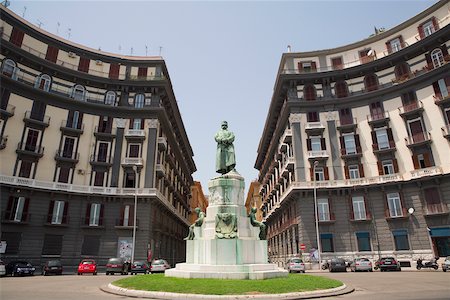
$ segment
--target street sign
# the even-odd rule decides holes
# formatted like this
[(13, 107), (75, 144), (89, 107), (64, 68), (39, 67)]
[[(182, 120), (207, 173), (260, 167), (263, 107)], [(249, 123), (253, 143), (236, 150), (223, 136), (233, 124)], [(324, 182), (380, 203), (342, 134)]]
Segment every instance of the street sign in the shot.
[(306, 245), (304, 244), (302, 244), (301, 243), (300, 248), (302, 251), (306, 250)]

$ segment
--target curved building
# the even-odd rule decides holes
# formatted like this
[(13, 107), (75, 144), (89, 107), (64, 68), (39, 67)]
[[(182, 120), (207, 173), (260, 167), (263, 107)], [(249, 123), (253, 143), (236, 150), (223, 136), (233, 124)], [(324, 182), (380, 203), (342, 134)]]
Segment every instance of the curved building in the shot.
[[(407, 265), (419, 257), (443, 256), (450, 255), (450, 222), (449, 213), (450, 191), (450, 57), (448, 52), (450, 32), (449, 1), (440, 1), (426, 10), (392, 29), (379, 31), (365, 40), (333, 49), (283, 54), (278, 72), (273, 95), (259, 147), (255, 166), (259, 171), (264, 219), (268, 226), (269, 254), (272, 261), (283, 265), (289, 257), (300, 254), (300, 248), (305, 248), (303, 254), (307, 260), (320, 243), (322, 260), (338, 256), (349, 258), (365, 256), (376, 260), (379, 256), (394, 255)], [(317, 203), (318, 235), (316, 231), (315, 199)]]
[(140, 57), (122, 56), (95, 50), (68, 41), (44, 31), (31, 24), (1, 5), (1, 89), (0, 128), (1, 240), (4, 247), (3, 259), (24, 258), (36, 263), (55, 257), (61, 259), (64, 265), (76, 265), (82, 257), (96, 258), (101, 265), (110, 257), (130, 257), (133, 244), (133, 231), (136, 230), (135, 257), (141, 259), (161, 257), (173, 263), (185, 260), (185, 244), (182, 238), (187, 235), (190, 193), (193, 182), (192, 173), (196, 171), (193, 154), (181, 117), (165, 62), (161, 57)]

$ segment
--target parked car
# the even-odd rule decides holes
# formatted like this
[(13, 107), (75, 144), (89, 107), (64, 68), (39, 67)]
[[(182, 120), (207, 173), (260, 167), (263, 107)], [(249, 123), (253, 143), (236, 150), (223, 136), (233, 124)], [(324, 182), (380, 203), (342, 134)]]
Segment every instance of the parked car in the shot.
[(379, 260), (379, 264), (378, 264), (380, 271), (389, 271), (387, 270), (401, 271), (401, 269), (400, 262), (393, 257), (384, 257)]
[(97, 275), (97, 265), (95, 260), (91, 259), (85, 259), (81, 261), (78, 267), (78, 275), (81, 275), (85, 273), (90, 273), (94, 275)]
[(135, 262), (131, 264), (131, 270), (130, 268), (131, 275), (139, 273), (141, 273), (145, 274), (149, 273), (149, 267), (147, 262), (145, 261), (133, 261)]
[(27, 275), (33, 276), (35, 271), (35, 267), (30, 263), (26, 261), (12, 261), (5, 266), (6, 275), (18, 276), (22, 276)]
[(153, 260), (150, 267), (150, 273), (162, 272), (166, 272), (164, 271), (171, 268), (171, 267), (167, 261), (163, 259), (155, 259), (157, 260)]
[(305, 265), (301, 258), (290, 258), (286, 264), (286, 269), (290, 272), (288, 273), (295, 272), (300, 272), (305, 273)]
[(6, 268), (4, 263), (1, 259), (0, 262), (0, 276), (5, 276), (6, 274)]
[(57, 260), (52, 260), (45, 262), (45, 263), (42, 267), (42, 269), (41, 274), (45, 276), (50, 274), (61, 275), (62, 275), (63, 269), (61, 261)]
[(366, 258), (355, 258), (350, 264), (350, 269), (352, 272), (361, 271), (367, 271), (371, 272), (373, 271), (372, 264), (370, 260)]
[(110, 275), (109, 274), (113, 275), (116, 273), (121, 273), (122, 275), (126, 275), (128, 274), (129, 264), (122, 258), (110, 258), (107, 263), (106, 266), (106, 275)]
[(450, 256), (447, 256), (442, 264), (442, 269), (445, 273), (448, 270), (450, 270)]
[(329, 263), (329, 271), (332, 272), (339, 271), (346, 272), (347, 270), (347, 264), (344, 259), (340, 258), (332, 258), (330, 262)]

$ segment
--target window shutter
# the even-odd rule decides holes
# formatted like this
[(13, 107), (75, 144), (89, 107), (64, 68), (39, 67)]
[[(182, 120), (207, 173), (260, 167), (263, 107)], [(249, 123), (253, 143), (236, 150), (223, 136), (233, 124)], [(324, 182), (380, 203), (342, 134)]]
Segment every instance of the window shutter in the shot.
[(99, 221), (99, 226), (103, 225), (104, 208), (104, 204), (101, 204), (100, 208)]
[(385, 212), (385, 217), (389, 218), (390, 216), (389, 208), (388, 203), (387, 195), (384, 191), (383, 193), (384, 201), (383, 201)]
[(418, 31), (419, 33), (420, 39), (423, 39), (425, 36), (423, 28), (423, 25), (421, 25), (418, 27)]
[(364, 198), (364, 203), (366, 215), (367, 220), (368, 218), (369, 220), (371, 215), (368, 209), (368, 206), (366, 196), (362, 197)]
[(11, 34), (10, 38), (10, 42), (19, 47), (23, 46), (22, 45), (23, 40), (24, 36), (24, 32), (14, 27)]
[(439, 98), (441, 97), (441, 94), (438, 82), (436, 81), (437, 82), (433, 82), (433, 87), (435, 94), (436, 97)]
[(144, 129), (145, 119), (141, 119), (141, 130), (143, 130)]
[(352, 198), (350, 195), (348, 198), (348, 205), (349, 207), (350, 219), (354, 220), (352, 219), (354, 219), (354, 215), (353, 204)]
[(91, 204), (89, 203), (86, 208), (85, 221), (85, 225), (89, 225), (90, 220), (90, 216)]
[(325, 138), (321, 138), (321, 148), (322, 150), (326, 150), (326, 145)]
[(328, 201), (329, 211), (328, 211), (330, 216), (330, 220), (335, 220), (334, 211), (332, 198), (329, 198)]
[(303, 66), (302, 62), (299, 62), (298, 64), (298, 68), (299, 72), (302, 72), (303, 70)]
[(134, 119), (132, 118), (131, 117), (129, 125), (129, 129), (133, 129), (134, 123)]
[(129, 212), (129, 223), (127, 224), (132, 224), (134, 227), (134, 205), (130, 205)]
[(379, 175), (384, 175), (384, 172), (383, 167), (381, 161), (377, 161), (377, 164)]
[(80, 59), (78, 67), (78, 71), (87, 73), (89, 70), (90, 59), (85, 57), (80, 57)]
[(349, 174), (349, 170), (348, 165), (345, 165), (344, 168), (345, 178), (348, 179), (350, 178)]
[(125, 207), (124, 205), (121, 207), (120, 216), (119, 224), (116, 224), (122, 226), (124, 225), (125, 215)]
[(14, 197), (12, 196), (10, 196), (8, 201), (6, 214), (5, 215), (5, 219), (10, 220), (13, 218), (13, 214), (12, 209), (14, 202)]
[(430, 70), (434, 68), (434, 66), (432, 62), (431, 56), (428, 52), (426, 55), (425, 53), (425, 57), (427, 62), (427, 68)]
[(404, 197), (402, 193), (402, 192), (397, 193), (399, 194), (399, 196), (402, 208), (402, 213), (404, 217), (406, 213), (406, 206)]
[(398, 163), (397, 159), (393, 159), (394, 172), (397, 173), (399, 172)]
[(307, 140), (307, 150), (310, 151), (311, 151), (312, 147), (311, 144), (311, 140), (309, 137)]
[(28, 213), (30, 198), (25, 198), (25, 200), (22, 216), (22, 220), (21, 220), (22, 222), (27, 221), (28, 221)]
[(402, 48), (406, 47), (405, 46), (405, 44), (402, 36), (401, 35), (398, 37)]
[(147, 67), (139, 67), (138, 70), (138, 77), (141, 78), (145, 78), (147, 77), (147, 73), (148, 69)]
[(395, 144), (393, 136), (392, 130), (391, 128), (387, 128), (387, 134), (390, 148), (394, 148), (395, 146)]
[(426, 167), (430, 167), (432, 166), (431, 163), (430, 157), (430, 153), (426, 152), (424, 153), (423, 154), (425, 165)]
[(392, 49), (390, 41), (386, 42), (386, 44), (387, 50), (389, 54), (392, 53)]
[(50, 202), (47, 218), (47, 223), (51, 223), (53, 214), (54, 205), (55, 201), (53, 200), (50, 201)]
[(362, 153), (360, 141), (359, 134), (355, 134), (354, 137), (355, 138), (356, 150), (357, 153)]
[(310, 175), (311, 181), (314, 181), (314, 169), (312, 168), (310, 168)]
[(57, 58), (59, 50), (59, 49), (53, 46), (49, 45), (47, 49), (46, 55), (45, 59), (52, 62), (56, 63), (57, 62)]
[(446, 55), (447, 57), (448, 53), (447, 47), (445, 44), (440, 47), (440, 48), (444, 57), (444, 59)]
[(109, 77), (111, 79), (118, 79), (119, 77), (120, 65), (118, 64), (110, 64)]
[[(378, 144), (377, 141), (376, 131), (373, 131), (371, 132), (373, 144), (376, 145)], [(378, 149), (378, 147), (375, 148)]]
[(325, 180), (329, 180), (329, 174), (328, 167), (324, 167), (324, 174)]
[(436, 17), (433, 16), (432, 19), (433, 26), (435, 31), (439, 30), (439, 25), (437, 20)]
[(361, 178), (365, 177), (364, 172), (363, 164), (359, 164), (359, 170), (360, 176)]
[(316, 62), (312, 61), (314, 62), (311, 62), (311, 66), (312, 70), (316, 71), (317, 69)]
[(415, 153), (412, 157), (414, 168), (414, 169), (418, 169), (420, 168), (417, 156)]
[(346, 151), (344, 137), (342, 136), (339, 137), (341, 150), (341, 155), (345, 155), (346, 153)]
[(69, 202), (67, 201), (65, 201), (64, 204), (63, 216), (62, 221), (63, 224), (67, 224), (68, 222), (67, 218), (68, 210)]

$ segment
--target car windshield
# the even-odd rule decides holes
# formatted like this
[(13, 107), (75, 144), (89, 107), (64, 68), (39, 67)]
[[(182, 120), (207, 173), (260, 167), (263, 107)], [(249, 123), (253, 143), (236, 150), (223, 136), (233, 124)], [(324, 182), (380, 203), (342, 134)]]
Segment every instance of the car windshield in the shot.
[(84, 265), (91, 264), (95, 264), (95, 261), (89, 260), (85, 261), (82, 261), (82, 264), (86, 264)]
[(345, 261), (342, 259), (338, 258), (334, 258), (330, 261), (333, 262), (342, 263)]
[(360, 261), (366, 261), (366, 262), (370, 260), (366, 258), (360, 258), (355, 260)]
[(291, 262), (294, 263), (302, 263), (302, 260), (300, 259), (292, 259)]
[(146, 263), (145, 262), (139, 261), (135, 261), (134, 264), (136, 266), (142, 266)]
[(61, 262), (56, 260), (54, 261), (50, 261), (46, 264), (50, 267), (54, 267), (57, 266), (55, 267), (61, 266)]
[(17, 262), (16, 266), (17, 265), (19, 267), (30, 267), (31, 265), (30, 263), (24, 262)]
[(162, 260), (156, 260), (151, 263), (154, 265), (163, 265), (166, 263)]
[(108, 263), (115, 264), (119, 264), (121, 263), (121, 259), (117, 258), (113, 258), (109, 259)]

